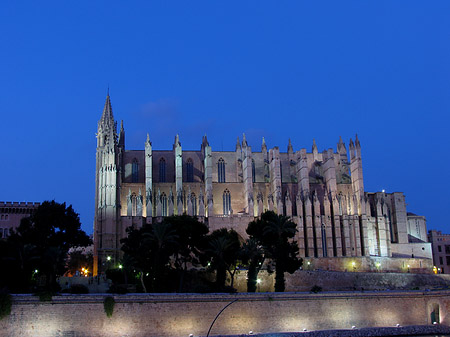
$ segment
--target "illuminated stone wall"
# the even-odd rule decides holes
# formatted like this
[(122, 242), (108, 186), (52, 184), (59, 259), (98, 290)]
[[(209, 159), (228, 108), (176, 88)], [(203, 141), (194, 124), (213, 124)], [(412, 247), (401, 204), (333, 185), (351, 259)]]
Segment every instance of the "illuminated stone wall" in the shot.
[(115, 296), (116, 304), (112, 318), (106, 318), (103, 307), (103, 300), (106, 295), (74, 296), (56, 296), (52, 302), (41, 302), (35, 297), (24, 295), (15, 296), (11, 315), (0, 321), (0, 330), (4, 336), (16, 337), (43, 336), (93, 336), (97, 337), (132, 336), (190, 336), (205, 336), (217, 313), (231, 301), (238, 300), (227, 308), (216, 322), (210, 336), (224, 334), (247, 334), (251, 329), (254, 333), (271, 332), (333, 329), (357, 327), (431, 324), (431, 311), (439, 307), (440, 323), (450, 325), (450, 292), (422, 292), (346, 293), (303, 294), (293, 293), (240, 294), (236, 295), (213, 294), (193, 295), (189, 294), (133, 295)]

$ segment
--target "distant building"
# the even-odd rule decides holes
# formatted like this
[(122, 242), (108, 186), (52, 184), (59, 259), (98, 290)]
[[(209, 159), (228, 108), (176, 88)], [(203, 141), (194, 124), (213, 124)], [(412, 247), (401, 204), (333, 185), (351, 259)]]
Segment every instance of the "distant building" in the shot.
[(18, 227), (22, 218), (28, 217), (33, 214), (40, 204), (39, 202), (0, 202), (0, 238), (4, 238), (9, 236), (11, 229), (14, 229)]
[(433, 261), (435, 266), (437, 267), (439, 272), (444, 274), (445, 273), (450, 274), (450, 234), (444, 234), (443, 235), (441, 231), (431, 230), (428, 233), (428, 239), (432, 246)]
[(211, 231), (220, 228), (233, 228), (245, 240), (247, 224), (268, 209), (290, 217), (297, 225), (297, 240), (301, 257), (307, 258), (310, 267), (333, 270), (380, 270), (415, 271), (432, 269), (431, 245), (427, 243), (425, 217), (407, 214), (405, 198), (402, 192), (387, 193), (383, 192), (369, 193), (364, 188), (361, 147), (358, 137), (350, 140), (348, 148), (340, 138), (335, 149), (329, 148), (319, 153), (315, 141), (310, 152), (303, 148), (295, 151), (289, 139), (286, 152), (281, 152), (279, 147), (268, 148), (263, 137), (260, 149), (251, 148), (243, 134), (242, 143), (238, 137), (234, 151), (213, 151), (205, 134), (198, 150), (184, 150), (177, 134), (172, 149), (154, 150), (148, 134), (142, 150), (126, 150), (123, 121), (118, 132), (108, 94), (98, 126), (96, 158), (96, 179), (94, 237), (94, 275), (116, 265), (120, 258), (120, 239), (126, 236), (126, 228), (130, 226), (138, 227), (160, 221), (162, 217), (180, 214), (194, 215), (207, 223)]

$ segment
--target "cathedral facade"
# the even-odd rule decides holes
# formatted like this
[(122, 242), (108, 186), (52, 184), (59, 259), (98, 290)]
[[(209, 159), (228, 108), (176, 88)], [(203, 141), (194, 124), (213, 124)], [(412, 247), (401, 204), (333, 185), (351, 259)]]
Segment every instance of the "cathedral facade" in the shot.
[(148, 134), (142, 150), (125, 150), (125, 133), (122, 121), (119, 132), (113, 116), (110, 98), (108, 94), (98, 127), (96, 161), (96, 181), (94, 235), (94, 274), (100, 273), (117, 263), (120, 258), (120, 239), (126, 236), (126, 228), (156, 222), (162, 217), (186, 213), (197, 217), (208, 224), (210, 231), (221, 228), (233, 228), (245, 239), (247, 224), (268, 209), (292, 218), (298, 229), (296, 236), (301, 256), (320, 265), (320, 261), (326, 261), (327, 269), (348, 269), (335, 261), (365, 261), (382, 257), (382, 261), (398, 258), (412, 258), (420, 262), (421, 267), (429, 266), (431, 257), (431, 246), (427, 243), (425, 217), (407, 216), (404, 193), (365, 192), (361, 153), (361, 145), (357, 136), (349, 141), (348, 149), (340, 138), (335, 149), (330, 149), (319, 152), (314, 141), (311, 152), (302, 149), (295, 151), (290, 140), (285, 153), (277, 147), (267, 148), (263, 137), (261, 147), (254, 149), (248, 144), (244, 134), (241, 142), (237, 139), (235, 151), (213, 151), (205, 135), (198, 151), (183, 150), (178, 134), (171, 150), (154, 150)]

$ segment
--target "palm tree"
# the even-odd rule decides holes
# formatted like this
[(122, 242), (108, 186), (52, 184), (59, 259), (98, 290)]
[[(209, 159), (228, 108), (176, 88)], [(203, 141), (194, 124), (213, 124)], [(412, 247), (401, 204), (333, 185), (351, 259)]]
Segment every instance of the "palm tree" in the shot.
[(263, 247), (253, 238), (249, 238), (243, 245), (240, 254), (242, 263), (247, 267), (247, 292), (256, 292), (257, 278), (258, 274), (265, 260)]
[(271, 259), (275, 266), (275, 291), (280, 292), (285, 291), (285, 283), (284, 272), (292, 273), (301, 267), (303, 260), (298, 257), (299, 249), (296, 241), (292, 240), (296, 232), (296, 224), (287, 217), (282, 215), (278, 215), (272, 211), (267, 211), (261, 215), (261, 218), (250, 223), (247, 229), (247, 234), (258, 242), (263, 248), (266, 257)]
[(171, 255), (175, 254), (178, 237), (171, 224), (164, 223), (154, 224), (152, 231), (148, 234), (144, 234), (150, 244), (153, 253), (152, 264), (153, 270), (154, 270), (152, 282), (154, 290), (159, 290), (163, 288), (163, 278), (166, 266), (169, 264)]
[(216, 270), (216, 285), (218, 290), (222, 290), (224, 288), (226, 279), (226, 272), (228, 271), (232, 277), (231, 287), (233, 287), (233, 275), (230, 269), (237, 263), (240, 246), (239, 239), (237, 233), (233, 230), (228, 231), (227, 229), (223, 228), (211, 233), (208, 238), (208, 246), (206, 249), (206, 253), (210, 259), (210, 267)]

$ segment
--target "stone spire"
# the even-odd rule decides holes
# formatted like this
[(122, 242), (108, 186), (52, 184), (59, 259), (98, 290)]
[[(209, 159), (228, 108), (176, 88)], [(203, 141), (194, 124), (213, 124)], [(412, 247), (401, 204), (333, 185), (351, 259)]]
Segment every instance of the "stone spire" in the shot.
[(108, 95), (107, 95), (103, 111), (101, 119), (100, 118), (100, 123), (104, 125), (113, 126), (114, 124), (114, 120), (111, 103), (110, 101), (109, 90), (108, 88)]
[(173, 146), (174, 150), (177, 146), (181, 146), (181, 144), (179, 139), (179, 135), (178, 133), (175, 137), (174, 143)]
[(243, 133), (243, 136), (242, 147), (247, 147), (248, 146), (248, 142), (247, 144), (245, 133)]
[(241, 146), (239, 136), (237, 138), (236, 147), (236, 151), (241, 150)]
[(342, 154), (346, 154), (346, 148), (341, 136), (339, 138), (338, 146), (337, 144), (337, 149), (338, 153)]
[(291, 140), (289, 137), (287, 152), (289, 153), (293, 153), (293, 147), (291, 141)]
[(357, 149), (360, 148), (360, 142), (358, 138), (358, 136), (359, 135), (355, 134), (355, 146)]
[(265, 140), (264, 136), (263, 138), (262, 136), (262, 148), (261, 146), (262, 152), (267, 152), (267, 146)]
[(121, 125), (120, 129), (118, 145), (124, 147), (125, 145), (125, 133), (123, 125), (123, 120), (121, 120)]
[(318, 161), (318, 150), (315, 139), (313, 139), (312, 154), (313, 152), (314, 161)]

